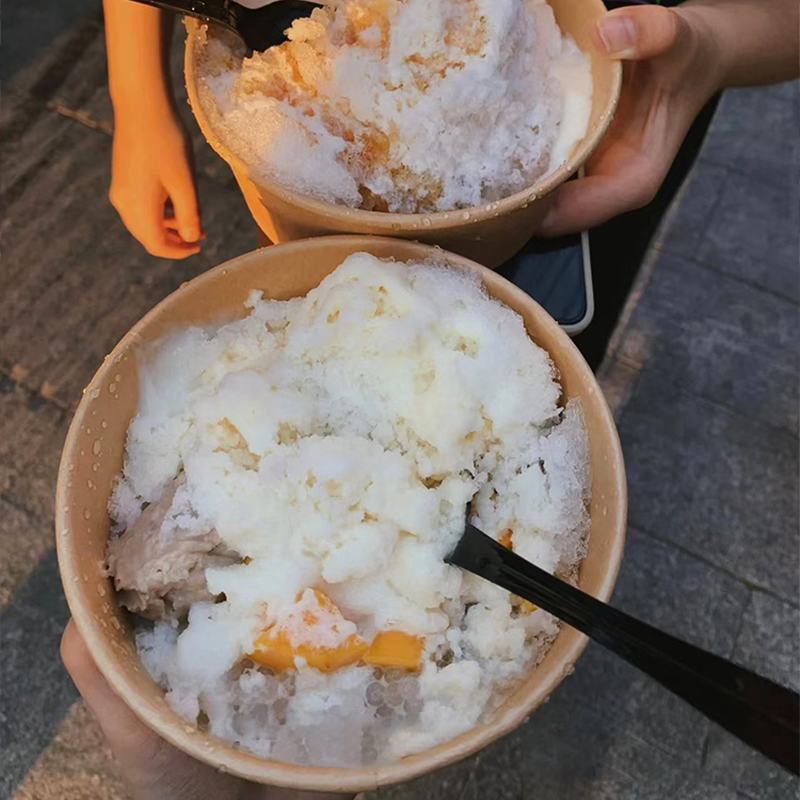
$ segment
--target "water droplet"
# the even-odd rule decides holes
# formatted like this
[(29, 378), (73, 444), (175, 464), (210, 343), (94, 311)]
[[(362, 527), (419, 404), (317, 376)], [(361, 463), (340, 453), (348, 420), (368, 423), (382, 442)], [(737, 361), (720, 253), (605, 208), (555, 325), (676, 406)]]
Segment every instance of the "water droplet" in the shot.
[(88, 427), (85, 428), (85, 433), (88, 435), (92, 434), (91, 433), (91, 429)]
[(105, 430), (108, 426), (106, 419), (101, 422), (101, 427)]
[(428, 227), (432, 226), (432, 220), (428, 217), (423, 217), (422, 222), (423, 226)]
[(120, 382), (121, 378), (121, 374), (118, 373), (115, 377), (115, 382)]
[(470, 218), (470, 213), (466, 211), (465, 211), (461, 213), (461, 219), (467, 222)]
[(113, 394), (116, 392), (117, 387), (115, 383), (111, 383), (110, 385), (109, 383), (108, 391)]
[(93, 388), (90, 392), (90, 397), (93, 399), (97, 399), (100, 395), (100, 390), (97, 388)]
[(102, 584), (98, 584), (96, 588), (99, 596), (104, 598), (105, 594), (105, 588)]
[(411, 225), (412, 229), (416, 229), (419, 227), (419, 223), (415, 222)]
[(94, 463), (92, 466), (92, 470), (95, 472), (97, 472), (99, 468), (99, 464), (98, 463)]
[(601, 512), (603, 516), (607, 516), (608, 512), (608, 508), (607, 507), (603, 507)]
[(74, 583), (78, 583), (80, 579), (79, 578), (78, 576), (73, 576), (72, 578), (72, 582)]
[(82, 449), (81, 448), (79, 452), (81, 456), (83, 456), (85, 455), (85, 451)]
[(63, 529), (61, 532), (61, 536), (63, 537), (67, 537), (69, 534), (69, 530), (67, 529)]
[(121, 626), (120, 623), (117, 618), (112, 618), (111, 621), (112, 626), (117, 630), (120, 630)]
[(94, 482), (90, 479), (88, 481), (87, 479), (87, 484), (88, 488), (93, 489), (95, 488), (95, 486)]
[(221, 273), (223, 276), (228, 274), (228, 270), (227, 269), (223, 269)]
[(448, 213), (444, 213), (442, 218), (445, 220), (449, 220), (450, 218), (450, 214)]
[(89, 509), (84, 509), (83, 513), (84, 519), (89, 520), (91, 516), (91, 513)]
[(102, 448), (102, 443), (99, 438), (94, 441), (92, 451), (95, 456), (99, 456), (101, 452)]
[(391, 226), (392, 230), (397, 231), (399, 231), (401, 228), (400, 224), (395, 222), (396, 223), (392, 223)]

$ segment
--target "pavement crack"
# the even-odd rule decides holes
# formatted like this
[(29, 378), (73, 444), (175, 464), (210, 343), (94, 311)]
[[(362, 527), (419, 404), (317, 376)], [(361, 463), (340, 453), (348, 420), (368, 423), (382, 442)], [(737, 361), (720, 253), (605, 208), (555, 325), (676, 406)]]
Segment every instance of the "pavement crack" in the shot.
[(24, 383), (29, 372), (15, 364), (10, 373), (0, 368), (0, 394), (9, 394), (17, 389), (26, 395), (28, 408), (34, 412), (44, 406), (49, 406), (63, 413), (71, 413), (73, 409), (66, 403), (57, 399), (55, 395), (56, 388), (45, 380), (39, 390), (35, 389)]
[(113, 126), (110, 122), (94, 120), (87, 112), (72, 109), (61, 102), (57, 100), (52, 100), (47, 103), (48, 109), (67, 118), (71, 119), (91, 129), (100, 131), (110, 136), (113, 136)]

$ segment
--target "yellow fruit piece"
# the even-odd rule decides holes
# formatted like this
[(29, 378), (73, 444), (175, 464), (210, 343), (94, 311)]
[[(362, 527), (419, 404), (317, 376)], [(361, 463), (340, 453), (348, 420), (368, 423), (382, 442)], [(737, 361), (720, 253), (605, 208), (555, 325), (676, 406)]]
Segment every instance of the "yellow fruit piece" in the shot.
[(520, 609), (523, 613), (527, 614), (531, 614), (536, 611), (538, 607), (534, 604), (524, 599), (520, 599)]
[(377, 634), (364, 657), (365, 663), (378, 667), (399, 667), (411, 670), (419, 670), (425, 639), (399, 631), (385, 631)]
[(500, 544), (508, 549), (512, 549), (513, 530), (509, 529), (505, 529), (501, 534), (498, 539), (498, 541)]
[[(255, 661), (278, 672), (294, 668), (296, 657), (303, 657), (309, 666), (323, 672), (331, 672), (359, 661), (369, 648), (364, 639), (353, 633), (341, 644), (335, 647), (321, 647), (305, 642), (297, 646), (293, 645), (286, 631), (272, 626), (260, 634), (254, 643), (254, 650), (249, 656)], [(314, 590), (314, 594), (318, 607), (326, 613), (322, 615), (316, 614), (313, 609), (303, 609), (302, 614), (303, 625), (308, 631), (307, 638), (313, 641), (315, 628), (320, 632), (319, 638), (323, 638), (322, 624), (328, 625), (334, 633), (338, 632), (338, 621), (345, 621), (334, 602), (321, 592)], [(320, 616), (327, 617), (325, 622), (321, 621)], [(303, 593), (297, 597), (299, 601)]]

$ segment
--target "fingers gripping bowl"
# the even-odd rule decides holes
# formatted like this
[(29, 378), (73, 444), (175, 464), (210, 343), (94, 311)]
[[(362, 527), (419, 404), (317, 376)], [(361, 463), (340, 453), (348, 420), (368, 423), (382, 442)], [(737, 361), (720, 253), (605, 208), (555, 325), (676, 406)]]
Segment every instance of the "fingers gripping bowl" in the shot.
[[(364, 30), (354, 47), (337, 40), (338, 18), (365, 12), (354, 0), (328, 28), (329, 41), (304, 25), (295, 36), (313, 40), (293, 42), (285, 63), (260, 57), (226, 68), (219, 66), (216, 36), (189, 19), (185, 66), (188, 96), (204, 136), (231, 167), (259, 224), (274, 242), (332, 233), (367, 233), (422, 240), (468, 256), (494, 269), (520, 249), (535, 231), (550, 205), (547, 196), (584, 163), (600, 142), (613, 114), (620, 91), (621, 66), (594, 53), (588, 36), (592, 24), (605, 10), (601, 0), (516, 0), (480, 8), (480, 23), (471, 29), (468, 19), (476, 4), (452, 0), (454, 18), (468, 21), (445, 35), (450, 20), (434, 18), (422, 33), (404, 22), (424, 16), (424, 2)], [(371, 37), (382, 25), (393, 32), (381, 58)], [(590, 82), (589, 100), (574, 86), (578, 71)], [(369, 13), (392, 4), (363, 0)], [(574, 135), (552, 145), (561, 125), (561, 135), (574, 128)], [(319, 107), (317, 89), (333, 101)], [(514, 43), (521, 29), (527, 29), (527, 41)], [(447, 1), (432, 4), (446, 17)], [(309, 57), (307, 70), (293, 60)], [(271, 162), (267, 171), (258, 164), (262, 157)], [(327, 173), (324, 192), (316, 183)], [(560, 69), (569, 61), (569, 80)], [(300, 147), (306, 136), (313, 147)]]
[(621, 556), (625, 521), (624, 471), (615, 428), (597, 384), (578, 352), (556, 324), (532, 301), (498, 276), (465, 260), (419, 244), (358, 237), (339, 237), (299, 242), (246, 255), (201, 276), (165, 300), (123, 339), (88, 386), (68, 436), (59, 477), (57, 516), (59, 558), (67, 596), (73, 615), (99, 667), (114, 689), (149, 726), (189, 754), (244, 777), (266, 783), (310, 789), (354, 791), (406, 780), (467, 756), (517, 725), (542, 701), (572, 667), (586, 640), (569, 628), (562, 629), (539, 664), (527, 672), (501, 706), (481, 724), (450, 741), (390, 763), (346, 769), (303, 766), (262, 758), (214, 737), (178, 716), (143, 666), (136, 651), (130, 616), (119, 609), (110, 580), (102, 572), (110, 526), (108, 502), (122, 467), (129, 424), (137, 410), (137, 350), (178, 326), (217, 323), (245, 316), (244, 303), (253, 289), (263, 289), (268, 297), (282, 300), (305, 295), (352, 253), (366, 251), (378, 257), (412, 262), (432, 258), (479, 272), (489, 293), (520, 314), (532, 339), (548, 352), (560, 375), (563, 399), (579, 397), (587, 427), (592, 476), (591, 528), (587, 554), (580, 568), (579, 585), (604, 600), (610, 595)]

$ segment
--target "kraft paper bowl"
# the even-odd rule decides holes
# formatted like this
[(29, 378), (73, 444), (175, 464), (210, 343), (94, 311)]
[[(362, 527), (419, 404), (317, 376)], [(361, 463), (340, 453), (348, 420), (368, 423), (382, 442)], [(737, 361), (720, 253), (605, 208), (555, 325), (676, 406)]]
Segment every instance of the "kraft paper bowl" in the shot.
[(599, 55), (589, 41), (589, 29), (606, 10), (602, 0), (548, 0), (562, 30), (572, 35), (579, 47), (590, 56), (594, 90), (592, 108), (587, 132), (563, 165), (528, 188), (489, 205), (432, 214), (400, 214), (370, 211), (332, 204), (292, 190), (276, 182), (260, 178), (257, 183), (249, 179), (249, 167), (222, 142), (218, 133), (220, 125), (209, 91), (199, 76), (198, 67), (204, 57), (203, 38), (198, 35), (200, 22), (187, 18), (188, 34), (185, 55), (185, 73), (188, 96), (201, 131), (214, 149), (232, 168), (253, 216), (261, 229), (275, 243), (310, 237), (341, 233), (380, 235), (423, 241), (466, 256), (492, 268), (498, 267), (521, 249), (536, 232), (550, 205), (550, 194), (581, 166), (597, 148), (612, 119), (620, 93), (622, 71), (620, 63)]
[(56, 513), (57, 547), (63, 584), (72, 615), (94, 659), (112, 688), (151, 729), (191, 756), (233, 774), (258, 782), (319, 791), (359, 791), (408, 780), (469, 756), (522, 723), (571, 670), (588, 639), (565, 626), (541, 662), (534, 667), (488, 722), (444, 744), (385, 766), (344, 769), (310, 767), (263, 759), (220, 740), (180, 718), (168, 705), (163, 692), (144, 669), (135, 649), (131, 616), (118, 607), (111, 580), (101, 572), (109, 530), (108, 500), (122, 468), (127, 429), (137, 409), (137, 349), (177, 326), (213, 323), (245, 316), (244, 302), (252, 289), (264, 290), (269, 298), (285, 299), (306, 294), (352, 252), (364, 251), (402, 261), (434, 258), (441, 262), (479, 271), (489, 293), (521, 314), (532, 339), (548, 351), (560, 373), (564, 398), (580, 397), (588, 429), (593, 477), (589, 550), (579, 572), (580, 588), (605, 601), (611, 594), (622, 554), (626, 519), (626, 487), (622, 455), (614, 422), (593, 374), (570, 339), (537, 303), (496, 273), (467, 260), (423, 244), (377, 237), (341, 236), (298, 241), (249, 253), (208, 271), (174, 292), (143, 318), (111, 352), (86, 389), (67, 436), (59, 472)]

